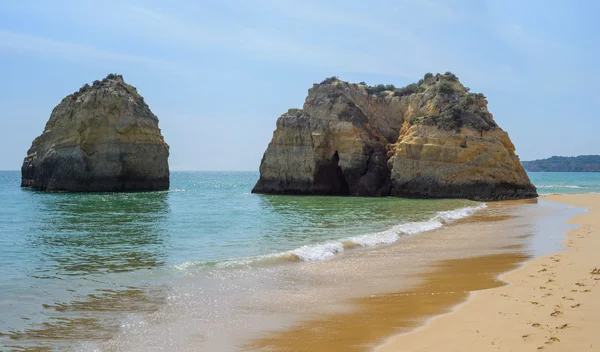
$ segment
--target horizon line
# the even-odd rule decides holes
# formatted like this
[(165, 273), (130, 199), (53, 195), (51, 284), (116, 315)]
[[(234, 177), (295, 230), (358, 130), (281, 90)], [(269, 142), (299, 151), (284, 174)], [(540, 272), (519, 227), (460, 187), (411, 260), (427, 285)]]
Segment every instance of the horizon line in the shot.
[[(170, 170), (170, 172), (259, 172), (259, 170), (231, 170), (201, 169), (177, 169), (175, 170)], [(17, 172), (22, 171), (19, 169), (0, 169), (0, 172)]]

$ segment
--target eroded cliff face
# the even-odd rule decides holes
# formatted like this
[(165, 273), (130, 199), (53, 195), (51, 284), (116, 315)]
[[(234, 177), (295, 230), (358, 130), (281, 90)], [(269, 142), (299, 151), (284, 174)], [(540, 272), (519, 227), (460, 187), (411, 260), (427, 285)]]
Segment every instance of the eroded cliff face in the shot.
[(44, 191), (98, 192), (102, 191), (142, 191), (165, 190), (169, 188), (169, 169), (168, 165), (169, 147), (165, 142), (158, 125), (158, 119), (151, 111), (135, 88), (124, 82), (122, 76), (112, 74), (100, 81), (95, 81), (92, 86), (86, 85), (77, 92), (66, 97), (54, 108), (42, 134), (33, 141), (22, 166), (22, 186)]
[(261, 163), (259, 180), (252, 191), (258, 193), (325, 194), (370, 196), (451, 197), (483, 200), (537, 197), (536, 191), (522, 167), (507, 133), (500, 129), (487, 109), (487, 102), (482, 94), (469, 93), (452, 73), (443, 75), (428, 75), (418, 83), (399, 89), (392, 86), (369, 87), (363, 84), (352, 84), (334, 79), (329, 79), (311, 88), (302, 109), (291, 109), (277, 120), (277, 127)]

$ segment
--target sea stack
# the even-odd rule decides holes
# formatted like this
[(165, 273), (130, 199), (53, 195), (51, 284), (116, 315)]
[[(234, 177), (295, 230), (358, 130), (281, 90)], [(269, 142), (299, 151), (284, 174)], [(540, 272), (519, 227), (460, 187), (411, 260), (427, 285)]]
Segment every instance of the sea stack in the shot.
[(277, 127), (260, 164), (260, 178), (253, 189), (253, 193), (290, 194), (316, 194), (370, 196), (390, 196), (428, 198), (462, 198), (476, 200), (495, 200), (537, 197), (536, 189), (531, 183), (519, 160), (508, 134), (499, 127), (487, 109), (487, 101), (483, 94), (471, 93), (453, 73), (427, 74), (418, 82), (399, 89), (391, 85), (369, 86), (363, 83), (352, 84), (333, 77), (312, 86), (302, 109), (292, 109), (277, 119)]
[(167, 190), (169, 186), (169, 169), (168, 165), (169, 147), (166, 143), (158, 126), (158, 119), (152, 112), (136, 88), (124, 82), (122, 75), (109, 74), (105, 79), (94, 81), (92, 86), (85, 84), (80, 90), (66, 97), (54, 108), (42, 134), (33, 141), (22, 166), (22, 181), (21, 186), (43, 191), (89, 192), (152, 191)]

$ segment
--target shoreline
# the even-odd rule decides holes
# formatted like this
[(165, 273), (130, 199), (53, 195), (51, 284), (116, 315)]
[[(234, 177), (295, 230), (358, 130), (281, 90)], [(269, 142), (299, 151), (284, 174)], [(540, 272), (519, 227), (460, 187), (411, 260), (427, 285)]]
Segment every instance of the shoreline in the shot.
[[(345, 302), (353, 309), (343, 312), (317, 314), (284, 329), (263, 335), (243, 347), (249, 350), (297, 351), (301, 350), (322, 351), (338, 350), (351, 351), (371, 350), (391, 336), (416, 329), (434, 317), (452, 311), (458, 305), (468, 299), (470, 292), (507, 285), (498, 279), (499, 275), (514, 270), (531, 258), (557, 250), (560, 237), (563, 233), (561, 225), (572, 214), (563, 206), (553, 207), (549, 201), (539, 205), (537, 201), (509, 201), (489, 203), (487, 209), (463, 219), (451, 226), (405, 239), (392, 247), (375, 250), (370, 254), (378, 261), (392, 260), (389, 264), (414, 266), (416, 270), (411, 274), (387, 274), (388, 281), (382, 286), (372, 286), (361, 294)], [(548, 233), (553, 243), (543, 244), (538, 240), (544, 233)], [(368, 268), (360, 268), (361, 273), (372, 275), (377, 273)], [(338, 261), (337, 266), (346, 264)]]
[(566, 223), (578, 226), (563, 234), (562, 247), (558, 252), (534, 258), (525, 262), (519, 267), (503, 274), (499, 278), (508, 284), (496, 288), (471, 292), (466, 301), (454, 306), (450, 312), (438, 314), (415, 330), (390, 337), (382, 344), (375, 348), (374, 352), (461, 351), (562, 351), (566, 350), (594, 351), (600, 348), (600, 336), (594, 333), (600, 328), (600, 301), (593, 299), (598, 296), (596, 287), (600, 282), (600, 273), (594, 271), (600, 263), (594, 252), (600, 245), (600, 239), (597, 235), (600, 228), (600, 194), (554, 194), (541, 197), (546, 200), (579, 208), (585, 208), (588, 212), (571, 217)]
[[(118, 298), (122, 308), (133, 307), (130, 316), (121, 315), (120, 311), (112, 309), (106, 317), (116, 317), (106, 325), (98, 325), (84, 343), (86, 349), (141, 351), (145, 348), (166, 346), (172, 350), (199, 348), (214, 351), (229, 351), (237, 348), (269, 331), (285, 330), (296, 322), (329, 314), (353, 311), (352, 299), (407, 290), (418, 284), (425, 272), (439, 260), (506, 252), (505, 247), (516, 243), (527, 243), (528, 239), (510, 236), (511, 231), (504, 231), (508, 236), (494, 236), (499, 232), (487, 230), (484, 236), (478, 231), (482, 223), (502, 231), (507, 223), (523, 225), (527, 216), (515, 217), (518, 208), (535, 217), (537, 206), (533, 200), (515, 203), (514, 211), (498, 212), (495, 206), (482, 210), (480, 214), (455, 222), (438, 230), (405, 236), (397, 243), (349, 251), (322, 261), (298, 261), (281, 265), (257, 265), (219, 270), (207, 269), (206, 274), (178, 275), (168, 280), (168, 290), (156, 295), (146, 290), (152, 297), (165, 298), (151, 313), (143, 312), (139, 315), (135, 305)], [(79, 345), (76, 339), (80, 336), (78, 320), (68, 320), (75, 323), (46, 325), (41, 329), (26, 329), (23, 334), (15, 335), (18, 345), (46, 343), (43, 339), (52, 338), (52, 344)], [(91, 300), (79, 299), (75, 305), (63, 305), (68, 309), (86, 310), (91, 316), (104, 307), (115, 307), (114, 299), (98, 299)], [(438, 202), (418, 206), (434, 214), (438, 214)], [(395, 334), (397, 330), (387, 330), (376, 340)], [(376, 204), (385, 211), (393, 210), (378, 200)], [(118, 331), (113, 323), (125, 322)], [(197, 339), (199, 330), (203, 332), (205, 337)], [(104, 334), (101, 340), (94, 340), (100, 333)], [(410, 207), (417, 206), (411, 200)], [(206, 312), (212, 314), (207, 319)]]
[[(435, 230), (407, 236), (392, 244), (348, 252), (323, 261), (301, 261), (285, 266), (254, 266), (242, 272), (236, 269), (223, 275), (183, 279), (173, 282), (177, 299), (155, 312), (143, 317), (143, 329), (136, 324), (105, 341), (91, 344), (89, 348), (140, 351), (149, 346), (165, 346), (163, 331), (174, 331), (168, 343), (169, 349), (180, 350), (201, 345), (204, 349), (216, 351), (242, 350), (315, 351), (360, 351), (371, 350), (390, 337), (419, 328), (441, 314), (453, 311), (470, 297), (470, 292), (506, 285), (498, 279), (499, 275), (519, 267), (530, 258), (557, 250), (566, 226), (560, 225), (575, 213), (569, 207), (556, 205), (546, 201), (527, 200), (490, 203), (478, 212)], [(227, 318), (228, 329), (212, 330), (214, 321), (188, 324), (198, 318), (196, 306), (203, 309), (213, 305), (216, 313)], [(190, 339), (200, 328), (213, 334), (206, 340)], [(240, 282), (224, 292), (221, 282), (242, 277)], [(545, 229), (552, 238), (548, 246), (541, 245), (539, 240)], [(235, 331), (236, 340), (232, 340), (230, 331)], [(244, 324), (249, 321), (255, 321), (251, 327)]]

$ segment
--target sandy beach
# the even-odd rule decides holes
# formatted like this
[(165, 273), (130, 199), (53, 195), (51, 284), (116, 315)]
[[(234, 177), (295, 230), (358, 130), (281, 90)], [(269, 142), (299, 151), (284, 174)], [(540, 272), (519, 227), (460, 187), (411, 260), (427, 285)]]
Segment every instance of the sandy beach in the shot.
[(509, 284), (505, 286), (470, 293), (468, 300), (455, 308), (452, 312), (433, 318), (424, 326), (412, 332), (393, 337), (377, 348), (376, 352), (424, 351), (600, 351), (600, 298), (597, 287), (600, 282), (600, 263), (597, 252), (600, 245), (600, 194), (574, 195), (562, 194), (542, 197), (550, 201), (588, 209), (588, 213), (575, 216), (568, 222), (579, 226), (567, 233), (563, 245), (567, 250), (528, 261), (520, 268), (503, 275), (501, 279)]
[[(559, 251), (566, 231), (574, 226), (564, 224), (570, 217), (584, 211), (548, 201), (527, 200), (489, 203), (486, 209), (442, 229), (404, 238), (396, 244), (365, 252), (350, 252), (336, 260), (323, 262), (312, 268), (339, 278), (350, 272), (358, 275), (341, 281), (360, 283), (361, 290), (355, 285), (347, 285), (347, 290), (357, 293), (350, 299), (339, 298), (352, 309), (310, 315), (288, 328), (267, 334), (245, 346), (246, 350), (307, 351), (366, 351), (375, 349), (392, 336), (414, 331), (443, 314), (451, 312), (462, 303), (467, 302), (473, 293), (508, 285), (498, 277), (519, 268), (533, 257)], [(406, 346), (404, 342), (397, 343), (391, 339), (385, 350), (397, 351), (399, 346)], [(372, 281), (373, 276), (379, 276), (383, 281)], [(431, 345), (422, 350), (431, 350)], [(417, 346), (421, 338), (416, 338)]]

